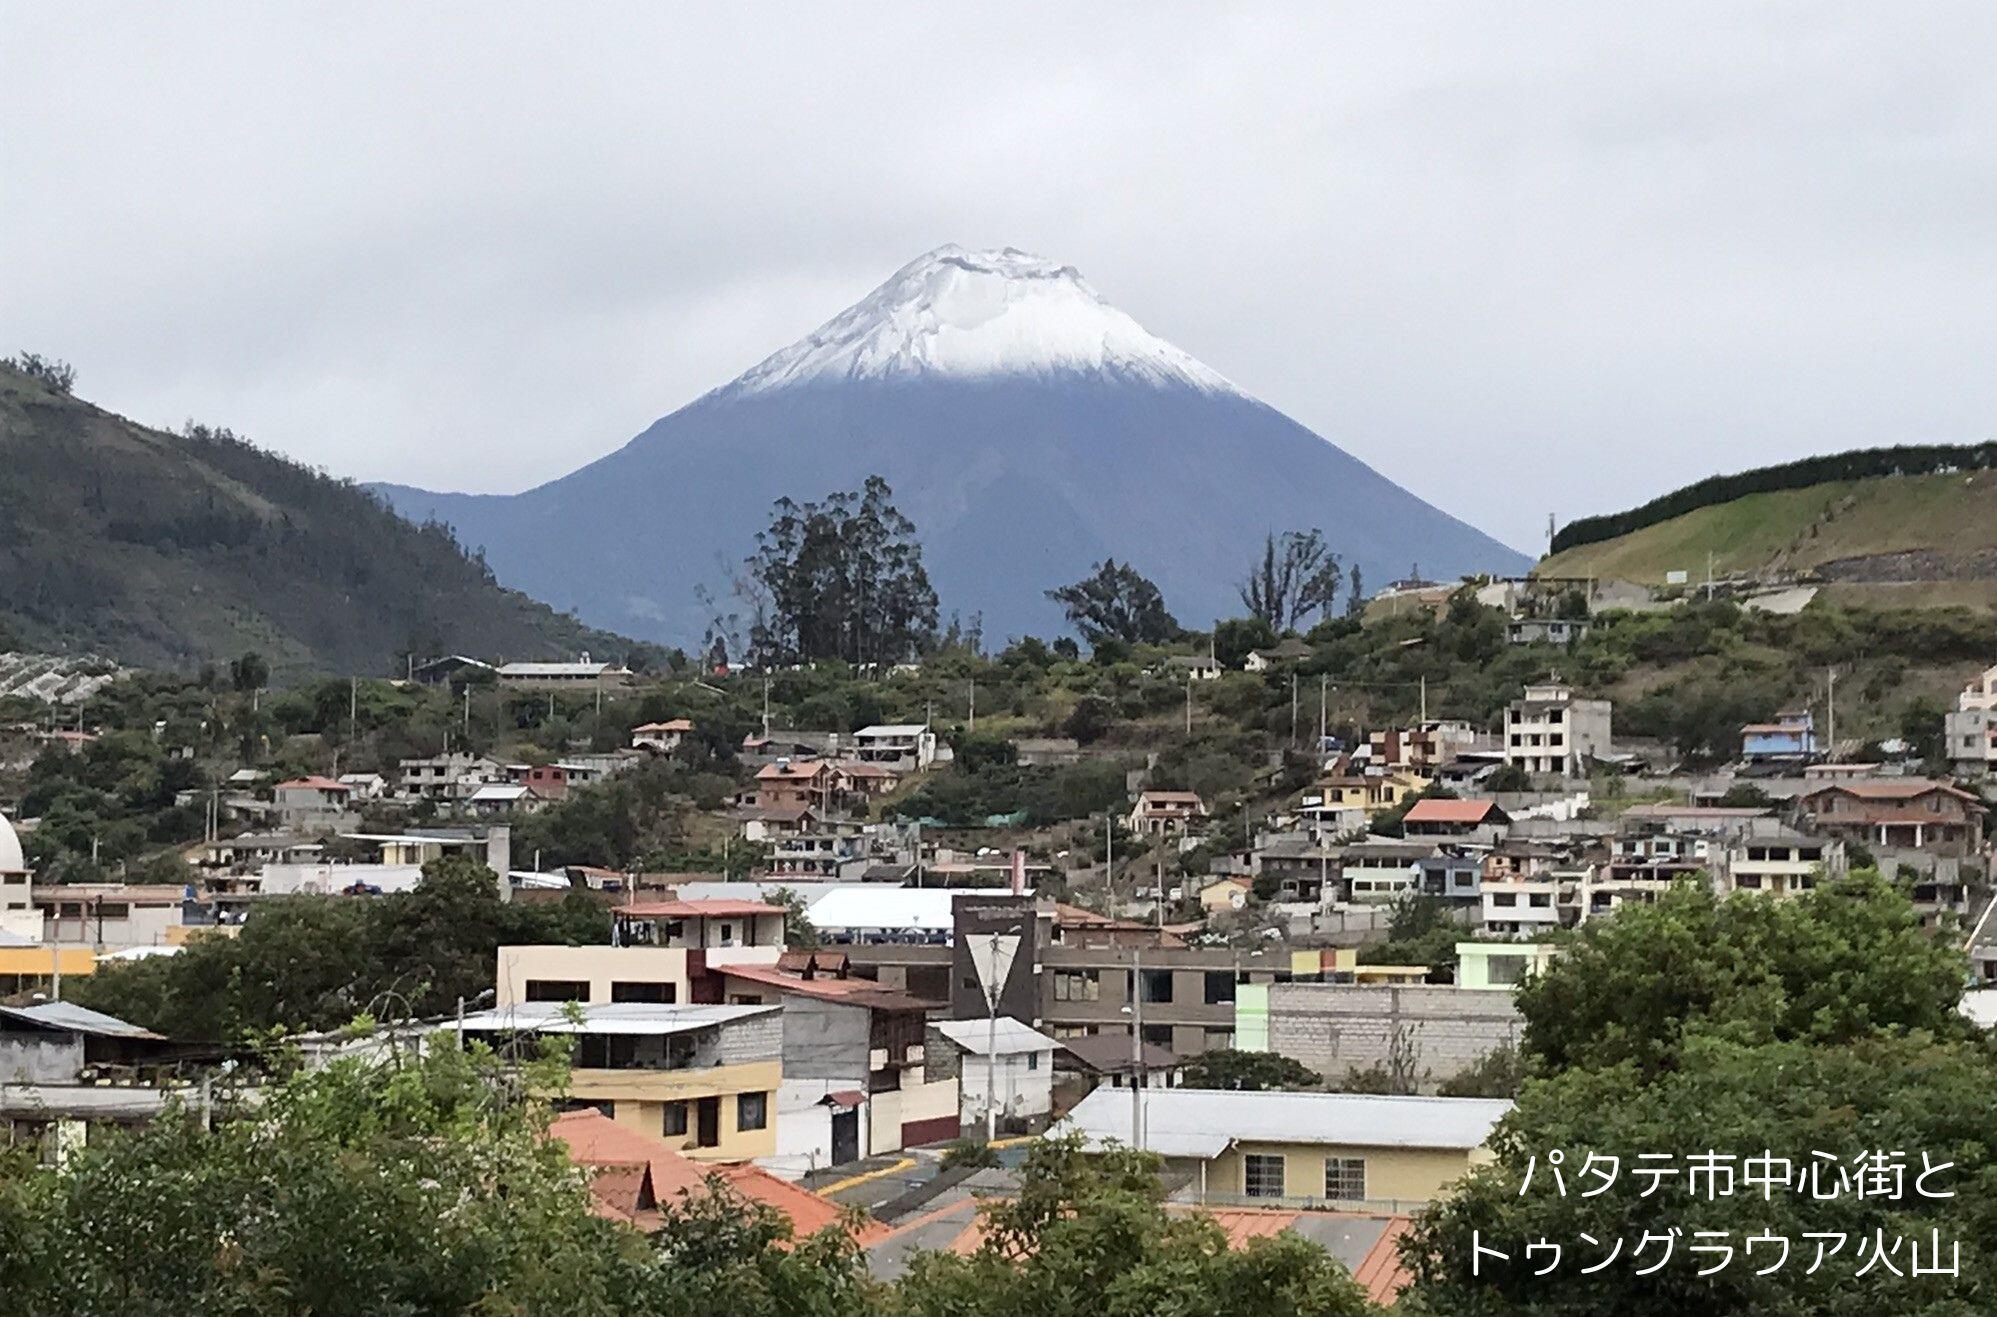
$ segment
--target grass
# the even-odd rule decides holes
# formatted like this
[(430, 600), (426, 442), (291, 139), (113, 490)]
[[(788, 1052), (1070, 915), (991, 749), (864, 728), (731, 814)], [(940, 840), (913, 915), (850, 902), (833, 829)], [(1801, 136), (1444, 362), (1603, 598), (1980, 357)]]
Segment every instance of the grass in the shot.
[[(1997, 472), (1900, 477), (1831, 483), (1802, 489), (1748, 495), (1725, 504), (1700, 509), (1616, 539), (1571, 549), (1544, 560), (1536, 570), (1542, 575), (1595, 576), (1662, 585), (1668, 571), (1683, 570), (1694, 583), (1704, 577), (1710, 552), (1715, 574), (1808, 570), (1835, 560), (1911, 551), (1927, 551), (1952, 556), (1997, 549)], [(1972, 587), (1949, 601), (1988, 603), (1993, 592)]]

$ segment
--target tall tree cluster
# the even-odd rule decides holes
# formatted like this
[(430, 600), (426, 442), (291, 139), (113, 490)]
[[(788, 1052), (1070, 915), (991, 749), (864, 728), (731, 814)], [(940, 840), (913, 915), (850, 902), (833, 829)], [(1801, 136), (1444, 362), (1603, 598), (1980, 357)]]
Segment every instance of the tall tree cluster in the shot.
[(879, 476), (869, 476), (860, 492), (835, 492), (816, 502), (777, 501), (770, 525), (757, 535), (757, 549), (747, 563), (749, 581), (758, 596), (749, 645), (760, 661), (767, 663), (835, 659), (856, 663), (905, 661), (933, 644), (937, 629), (938, 599), (925, 570), (914, 523), (893, 505), (890, 485)]
[(1088, 577), (1069, 585), (1045, 591), (1048, 598), (1062, 605), (1070, 624), (1093, 647), (1108, 639), (1125, 643), (1162, 643), (1177, 637), (1181, 628), (1166, 607), (1161, 590), (1127, 563), (1119, 564), (1112, 558), (1099, 563)]
[(1312, 613), (1328, 616), (1335, 605), (1343, 578), (1338, 557), (1330, 550), (1320, 529), (1268, 534), (1264, 550), (1239, 587), (1240, 600), (1251, 616), (1261, 619), (1279, 634), (1293, 629)]

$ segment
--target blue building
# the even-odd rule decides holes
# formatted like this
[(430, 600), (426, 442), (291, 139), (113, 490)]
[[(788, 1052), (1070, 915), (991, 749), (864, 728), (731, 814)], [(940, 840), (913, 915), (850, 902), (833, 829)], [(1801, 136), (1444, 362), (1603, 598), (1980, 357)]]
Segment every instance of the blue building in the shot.
[(1813, 714), (1807, 709), (1780, 712), (1772, 723), (1746, 725), (1742, 729), (1742, 759), (1748, 763), (1806, 763), (1817, 757), (1818, 747), (1815, 736)]

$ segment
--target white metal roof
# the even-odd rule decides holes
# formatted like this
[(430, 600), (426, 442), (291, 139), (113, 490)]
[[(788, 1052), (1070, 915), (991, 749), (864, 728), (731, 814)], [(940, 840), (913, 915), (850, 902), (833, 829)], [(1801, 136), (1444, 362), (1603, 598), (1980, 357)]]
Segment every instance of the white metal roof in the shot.
[[(1144, 1104), (1145, 1148), (1167, 1156), (1212, 1158), (1236, 1142), (1469, 1150), (1484, 1145), (1494, 1124), (1512, 1109), (1509, 1100), (1304, 1092), (1256, 1092), (1179, 1088), (1146, 1090)], [(1131, 1141), (1130, 1095), (1127, 1089), (1103, 1087), (1086, 1096), (1054, 1132), (1080, 1131), (1091, 1144), (1112, 1140), (1128, 1145)]]
[[(953, 927), (952, 901), (957, 892), (971, 890), (988, 897), (997, 893), (997, 888), (899, 888), (876, 885), (861, 887), (842, 887), (811, 900), (806, 914), (818, 930), (917, 930), (927, 932), (949, 932)], [(808, 885), (796, 889), (809, 894)]]
[(656, 1035), (690, 1032), (782, 1010), (781, 1005), (677, 1005), (642, 1003), (577, 1005), (555, 1002), (531, 1002), (498, 1008), (466, 1016), (463, 1026), (469, 1032), (528, 1032), (570, 1034), (597, 1034)]
[(930, 730), (928, 726), (919, 724), (894, 724), (890, 725), (872, 725), (861, 729), (854, 735), (866, 737), (880, 737), (884, 736), (907, 737), (919, 735)]
[(0, 1007), (0, 1013), (30, 1020), (44, 1026), (103, 1036), (145, 1039), (160, 1039), (160, 1035), (124, 1020), (67, 1002), (53, 1001), (25, 1007)]
[[(1054, 1050), (1057, 1044), (1054, 1039), (1011, 1017), (1001, 1017), (996, 1020), (996, 1045), (994, 1054), (1002, 1056)], [(992, 1040), (993, 1022), (989, 1019), (973, 1019), (938, 1021), (934, 1027), (968, 1052), (980, 1056), (985, 1055)]]
[(612, 664), (593, 662), (516, 662), (503, 665), (498, 670), (499, 676), (577, 676), (606, 674), (612, 670)]

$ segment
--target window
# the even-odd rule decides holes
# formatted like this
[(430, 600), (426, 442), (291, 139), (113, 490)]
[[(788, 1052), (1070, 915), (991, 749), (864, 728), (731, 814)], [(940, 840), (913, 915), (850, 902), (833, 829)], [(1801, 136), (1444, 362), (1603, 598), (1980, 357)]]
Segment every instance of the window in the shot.
[(1142, 1039), (1145, 1044), (1168, 1048), (1172, 1046), (1172, 1026), (1146, 1024), (1142, 1030)]
[(689, 1127), (687, 1105), (684, 1101), (673, 1101), (662, 1104), (662, 1134), (669, 1137), (683, 1137), (688, 1133)]
[(1247, 1154), (1243, 1160), (1243, 1191), (1245, 1196), (1255, 1198), (1281, 1198), (1285, 1196), (1285, 1159), (1279, 1155)]
[(101, 902), (98, 906), (96, 912), (99, 918), (119, 920), (130, 918), (130, 907), (128, 903), (112, 902)]
[(670, 1004), (676, 1002), (676, 985), (672, 983), (641, 981), (619, 981), (612, 984), (611, 999), (613, 1003), (651, 1003)]
[(1326, 1200), (1353, 1202), (1366, 1200), (1366, 1164), (1363, 1158), (1325, 1158), (1325, 1195)]
[(1235, 989), (1235, 977), (1233, 971), (1209, 971), (1204, 974), (1205, 992), (1205, 1002), (1210, 1005), (1234, 1002), (1236, 998)]
[(1519, 983), (1524, 975), (1527, 963), (1526, 957), (1515, 955), (1492, 955), (1487, 958), (1487, 981), (1494, 985), (1513, 985)]
[(1168, 970), (1142, 970), (1141, 975), (1141, 983), (1142, 1001), (1146, 1003), (1169, 1004), (1173, 999), (1173, 973)]
[(531, 1002), (588, 1002), (590, 998), (589, 984), (585, 981), (539, 980), (529, 979), (525, 986), (525, 1000)]
[(767, 1121), (767, 1094), (762, 1091), (737, 1095), (737, 1127), (739, 1131), (752, 1131), (764, 1129)]
[(1027, 1058), (1026, 1069), (1030, 1072), (1037, 1071), (1040, 1067), (1040, 1053), (1036, 1052), (1027, 1052)]
[(1100, 983), (1096, 972), (1057, 972), (1054, 976), (1054, 997), (1056, 1001), (1097, 1001), (1100, 997)]
[(1503, 907), (1512, 907), (1517, 905), (1517, 897), (1515, 893), (1506, 892), (1498, 893), (1488, 893), (1493, 905)]

